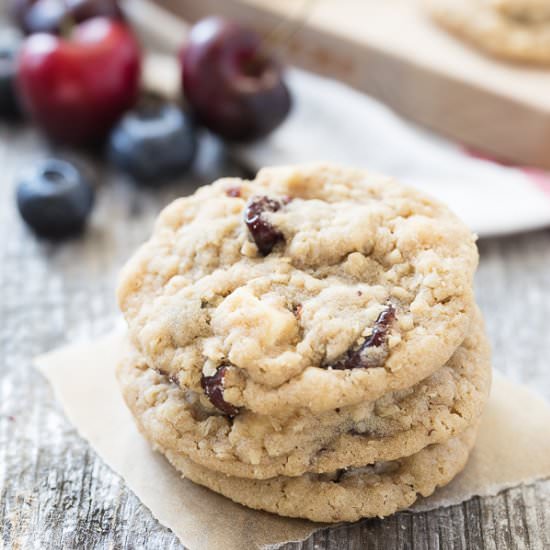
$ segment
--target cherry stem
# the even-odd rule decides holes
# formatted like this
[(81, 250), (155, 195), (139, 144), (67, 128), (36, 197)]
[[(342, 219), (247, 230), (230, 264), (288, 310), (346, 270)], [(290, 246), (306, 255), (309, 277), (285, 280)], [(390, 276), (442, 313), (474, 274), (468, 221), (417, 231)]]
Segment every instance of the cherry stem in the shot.
[(269, 53), (279, 50), (284, 46), (288, 46), (288, 41), (302, 29), (308, 19), (313, 14), (313, 9), (319, 0), (304, 0), (301, 5), (300, 9), (295, 17), (289, 20), (282, 20), (275, 25), (271, 30), (264, 35), (262, 42), (258, 51), (258, 57), (268, 57)]
[(61, 20), (59, 24), (59, 28), (60, 36), (66, 39), (70, 38), (74, 29), (76, 25), (76, 21), (74, 17), (71, 13), (67, 0), (60, 0), (60, 2), (64, 8), (64, 15)]

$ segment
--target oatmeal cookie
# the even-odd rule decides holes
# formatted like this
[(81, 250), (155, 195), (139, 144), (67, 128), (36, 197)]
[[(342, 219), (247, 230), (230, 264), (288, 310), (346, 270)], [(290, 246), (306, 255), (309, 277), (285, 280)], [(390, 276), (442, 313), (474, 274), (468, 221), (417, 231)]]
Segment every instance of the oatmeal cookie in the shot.
[(189, 479), (248, 507), (267, 511), (283, 516), (298, 517), (320, 522), (355, 521), (365, 517), (383, 517), (409, 507), (420, 497), (428, 497), (439, 487), (447, 484), (464, 468), (475, 440), (477, 427), (472, 427), (461, 435), (444, 443), (429, 446), (409, 457), (389, 462), (378, 463), (371, 466), (336, 471), (329, 474), (305, 474), (299, 477), (279, 477), (263, 480), (246, 479), (228, 476), (207, 469), (180, 455), (175, 455), (170, 451), (166, 451), (166, 456), (173, 466)]
[(506, 16), (516, 20), (530, 23), (541, 22), (550, 22), (550, 2), (547, 0), (489, 0), (492, 6)]
[(230, 418), (248, 412), (285, 418), (299, 410), (313, 415), (377, 399), (387, 393), (410, 388), (445, 364), (466, 337), (473, 313), (472, 279), (478, 259), (474, 236), (449, 209), (422, 193), (368, 172), (318, 164), (263, 169), (254, 180), (224, 179), (198, 190), (194, 195), (175, 201), (161, 213), (152, 235), (124, 268), (118, 291), (119, 304), (128, 323), (131, 340), (148, 365)]
[(496, 56), (514, 61), (546, 64), (550, 63), (550, 4), (545, 0), (424, 0), (428, 10), (435, 20), (447, 29), (480, 48)]

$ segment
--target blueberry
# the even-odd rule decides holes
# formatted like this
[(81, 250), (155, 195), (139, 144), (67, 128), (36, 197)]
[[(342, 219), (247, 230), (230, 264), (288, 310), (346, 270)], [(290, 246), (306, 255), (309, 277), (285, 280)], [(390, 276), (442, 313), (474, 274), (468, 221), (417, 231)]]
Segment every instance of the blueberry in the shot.
[(16, 33), (9, 30), (4, 30), (0, 32), (0, 116), (6, 118), (15, 118), (19, 116), (20, 112), (15, 85), (17, 70), (17, 55), (21, 42), (20, 38)]
[(189, 116), (176, 105), (157, 101), (148, 101), (124, 116), (112, 132), (109, 143), (109, 157), (115, 166), (128, 173), (137, 181), (154, 183), (183, 175), (189, 168), (195, 156), (197, 143), (194, 125)]
[(67, 10), (65, 5), (65, 1), (53, 0), (11, 0), (11, 14), (14, 21), (25, 34), (31, 34), (40, 32), (55, 33), (59, 27), (60, 23), (64, 18)]
[(62, 34), (71, 23), (78, 23), (94, 17), (100, 16), (119, 19), (123, 16), (117, 0), (10, 0), (9, 11), (15, 23), (27, 34), (42, 32)]
[(23, 219), (38, 235), (50, 238), (64, 238), (80, 233), (83, 229), (94, 202), (94, 191), (92, 186), (76, 167), (68, 162), (56, 159), (47, 159), (36, 164), (22, 173), (18, 182), (16, 196), (19, 211)]

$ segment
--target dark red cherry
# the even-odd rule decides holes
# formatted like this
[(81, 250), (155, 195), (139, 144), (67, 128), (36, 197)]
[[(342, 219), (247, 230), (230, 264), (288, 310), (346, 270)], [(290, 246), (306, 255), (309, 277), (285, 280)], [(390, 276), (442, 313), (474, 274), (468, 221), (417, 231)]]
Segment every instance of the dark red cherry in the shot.
[(269, 53), (262, 50), (262, 38), (251, 29), (220, 17), (210, 17), (199, 22), (192, 27), (187, 43), (181, 55), (183, 87), (185, 95), (197, 118), (206, 127), (226, 140), (244, 142), (264, 137), (277, 127), (286, 118), (291, 106), (290, 94), (283, 80), (281, 67)]

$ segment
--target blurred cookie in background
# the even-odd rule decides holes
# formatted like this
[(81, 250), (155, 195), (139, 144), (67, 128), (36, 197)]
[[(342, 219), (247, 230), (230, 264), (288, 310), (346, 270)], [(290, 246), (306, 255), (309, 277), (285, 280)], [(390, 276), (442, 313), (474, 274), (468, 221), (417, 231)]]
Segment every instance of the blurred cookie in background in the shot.
[(493, 55), (514, 61), (530, 63), (550, 64), (550, 3), (540, 0), (426, 0), (424, 2), (431, 16), (443, 27)]

